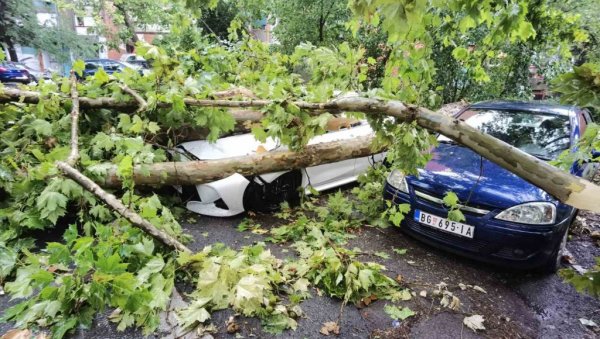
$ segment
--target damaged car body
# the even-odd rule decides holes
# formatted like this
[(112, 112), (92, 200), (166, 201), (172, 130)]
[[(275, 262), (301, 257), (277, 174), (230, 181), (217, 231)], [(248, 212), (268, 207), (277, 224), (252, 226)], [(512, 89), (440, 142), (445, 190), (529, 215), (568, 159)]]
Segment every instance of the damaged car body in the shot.
[[(187, 209), (198, 214), (219, 217), (235, 216), (246, 211), (268, 212), (277, 210), (283, 202), (295, 203), (300, 197), (299, 189), (303, 189), (309, 194), (309, 186), (319, 192), (353, 182), (372, 165), (383, 160), (384, 154), (376, 154), (371, 156), (345, 160), (296, 170), (270, 173), (248, 177), (238, 174), (234, 174), (221, 180), (182, 189), (191, 189), (192, 200), (188, 201), (186, 205)], [(288, 149), (276, 140), (269, 138), (262, 144), (251, 133), (221, 138), (212, 143), (204, 140), (186, 142), (179, 145), (178, 150), (182, 161), (201, 160), (214, 160), (265, 152)], [(312, 138), (307, 145), (343, 140), (350, 140), (358, 137), (372, 135), (373, 131), (366, 120), (359, 120), (342, 117), (330, 119), (326, 133)]]

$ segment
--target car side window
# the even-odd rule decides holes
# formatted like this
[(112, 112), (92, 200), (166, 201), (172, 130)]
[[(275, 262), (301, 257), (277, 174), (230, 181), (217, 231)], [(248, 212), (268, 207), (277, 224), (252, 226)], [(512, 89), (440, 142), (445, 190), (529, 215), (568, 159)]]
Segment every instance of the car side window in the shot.
[(94, 70), (98, 68), (98, 67), (99, 66), (94, 63), (86, 63), (85, 65), (85, 69), (88, 70)]
[(593, 119), (592, 119), (589, 111), (588, 110), (584, 110), (582, 111), (585, 121), (586, 119), (587, 124), (592, 123), (593, 121)]
[(105, 70), (114, 71), (120, 70), (119, 69), (120, 64), (113, 62), (105, 62), (104, 67)]

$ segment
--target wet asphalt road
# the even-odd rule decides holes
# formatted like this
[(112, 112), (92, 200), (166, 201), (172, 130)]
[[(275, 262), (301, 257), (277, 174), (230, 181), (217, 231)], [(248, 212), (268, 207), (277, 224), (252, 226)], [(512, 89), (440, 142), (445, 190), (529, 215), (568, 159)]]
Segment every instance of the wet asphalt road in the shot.
[[(344, 310), (341, 326), (340, 338), (367, 338), (371, 337), (392, 338), (403, 337), (426, 338), (595, 338), (598, 334), (580, 323), (579, 318), (590, 319), (600, 324), (600, 301), (591, 297), (579, 294), (556, 275), (543, 275), (499, 269), (449, 254), (419, 242), (405, 235), (397, 228), (379, 229), (364, 226), (348, 244), (349, 248), (358, 247), (367, 252), (386, 251), (391, 257), (385, 260), (375, 256), (361, 256), (361, 260), (379, 262), (386, 266), (391, 277), (401, 276), (403, 281), (417, 294), (412, 300), (399, 304), (411, 308), (418, 315), (401, 323), (400, 327), (392, 328), (392, 321), (382, 310), (387, 301), (377, 301), (362, 310), (350, 305)], [(194, 251), (212, 243), (221, 242), (237, 249), (263, 240), (266, 236), (237, 231), (236, 227), (245, 216), (223, 219), (195, 216), (196, 222), (183, 224), (186, 231), (196, 239), (189, 245)], [(340, 309), (340, 301), (317, 295), (316, 290), (311, 290), (313, 297), (300, 304), (307, 316), (298, 321), (298, 330), (285, 332), (277, 338), (321, 338), (319, 331), (324, 322), (336, 320)], [(140, 331), (117, 332), (116, 327), (107, 320), (108, 311), (98, 315), (93, 328), (87, 330), (79, 329), (73, 338), (144, 338)], [(587, 268), (592, 265), (594, 256), (600, 256), (600, 248), (586, 235), (575, 235), (567, 245), (577, 263)], [(432, 296), (433, 285), (444, 281), (462, 303), (459, 312), (440, 307), (440, 298)], [(260, 320), (237, 317), (241, 328), (240, 335), (246, 338), (267, 338), (274, 337), (261, 331)], [(475, 333), (462, 325), (463, 317), (480, 313), (485, 319), (486, 330)], [(226, 332), (224, 324), (228, 317), (234, 313), (230, 310), (213, 313), (213, 323), (220, 329), (215, 338), (235, 338)], [(276, 256), (283, 259), (292, 255), (293, 251), (286, 245), (266, 244)], [(280, 220), (268, 215), (259, 215), (252, 217), (266, 229), (281, 224)], [(472, 289), (460, 290), (458, 283), (478, 285), (488, 293), (479, 292)], [(600, 219), (592, 215), (588, 226), (600, 231)], [(0, 308), (4, 309), (12, 303), (7, 296), (0, 296)], [(407, 253), (401, 256), (393, 252), (391, 248), (407, 248)], [(0, 324), (0, 334), (11, 328), (9, 324)], [(422, 291), (427, 291), (427, 298), (417, 296)], [(149, 336), (160, 338), (165, 333)]]

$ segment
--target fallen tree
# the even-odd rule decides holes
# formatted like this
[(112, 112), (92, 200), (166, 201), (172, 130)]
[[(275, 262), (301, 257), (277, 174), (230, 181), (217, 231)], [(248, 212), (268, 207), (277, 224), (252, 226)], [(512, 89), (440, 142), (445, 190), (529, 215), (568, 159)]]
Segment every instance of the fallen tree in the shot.
[[(420, 107), (404, 104), (400, 102), (357, 97), (348, 97), (324, 103), (293, 102), (297, 107), (315, 112), (361, 112), (372, 115), (386, 115), (396, 118), (397, 122), (413, 122), (433, 132), (442, 134), (468, 147), (484, 157), (496, 163), (546, 191), (561, 201), (577, 208), (594, 211), (600, 211), (600, 205), (596, 200), (600, 193), (600, 187), (584, 179), (571, 175), (504, 142), (479, 131), (463, 122), (448, 116)], [(304, 153), (284, 152), (274, 152), (226, 160), (206, 161), (195, 161), (183, 163), (161, 163), (139, 166), (135, 169), (135, 182), (139, 184), (176, 184), (193, 185), (215, 180), (238, 172), (245, 175), (285, 170), (337, 161), (373, 153), (370, 149), (370, 144), (360, 145), (367, 139), (349, 143), (341, 142), (310, 147)], [(265, 107), (273, 102), (266, 100), (235, 101), (229, 100), (202, 100), (203, 105), (215, 107)], [(119, 182), (114, 168), (107, 172), (106, 178), (102, 183), (108, 186), (115, 186)]]
[[(278, 295), (264, 292), (289, 290), (279, 283), (294, 281), (273, 269), (285, 268), (277, 258), (261, 254), (260, 244), (236, 253), (216, 245), (194, 255), (172, 240), (186, 242), (176, 214), (169, 209), (170, 199), (136, 188), (135, 183), (148, 168), (155, 170), (150, 178), (179, 179), (180, 166), (190, 166), (191, 184), (228, 175), (224, 164), (210, 161), (195, 169), (194, 162), (177, 164), (166, 170), (160, 167), (166, 159), (165, 150), (181, 142), (178, 128), (206, 128), (209, 140), (232, 130), (236, 122), (253, 121), (257, 138), (274, 137), (300, 153), (263, 154), (264, 167), (256, 166), (256, 158), (228, 159), (230, 171), (256, 172), (305, 166), (308, 139), (325, 131), (325, 112), (358, 111), (371, 115), (377, 142), (389, 146), (390, 161), (409, 173), (426, 161), (424, 154), (433, 139), (420, 126), (451, 137), (546, 189), (562, 200), (583, 208), (592, 206), (597, 189), (533, 159), (450, 118), (398, 102), (361, 98), (347, 98), (326, 102), (337, 92), (353, 91), (415, 103), (436, 104), (431, 80), (438, 65), (429, 60), (433, 40), (423, 32), (443, 32), (438, 25), (442, 23), (453, 34), (447, 36), (461, 64), (470, 68), (478, 84), (486, 75), (479, 62), (470, 62), (479, 52), (505, 50), (504, 40), (524, 42), (535, 32), (529, 28), (524, 11), (516, 18), (513, 6), (484, 3), (468, 14), (460, 2), (440, 13), (435, 7), (412, 6), (386, 1), (351, 3), (358, 17), (388, 20), (382, 26), (393, 49), (385, 66), (386, 74), (378, 90), (367, 79), (368, 64), (374, 63), (361, 49), (345, 44), (333, 50), (302, 44), (293, 55), (282, 55), (255, 41), (239, 41), (225, 48), (197, 39), (185, 29), (173, 29), (162, 46), (137, 45), (135, 53), (152, 61), (152, 71), (144, 75), (127, 71), (110, 75), (99, 69), (94, 76), (69, 88), (68, 80), (42, 81), (34, 89), (40, 92), (0, 89), (2, 132), (3, 152), (0, 167), (0, 186), (7, 197), (0, 208), (0, 284), (7, 278), (6, 290), (14, 298), (30, 298), (7, 310), (5, 319), (17, 321), (17, 327), (52, 326), (53, 337), (59, 338), (72, 329), (92, 326), (93, 316), (107, 307), (116, 308), (109, 318), (123, 328), (144, 325), (147, 335), (158, 327), (157, 313), (164, 310), (178, 275), (186, 282), (191, 269), (198, 284), (190, 310), (178, 313), (186, 325), (206, 324), (212, 310), (230, 306), (246, 315), (258, 314), (280, 324), (278, 331), (296, 326), (277, 303)], [(313, 274), (297, 280), (298, 292), (306, 292), (310, 282), (329, 295), (348, 301), (383, 296), (379, 291), (368, 289), (358, 270), (372, 276), (384, 267), (356, 264), (353, 253), (337, 246), (330, 238), (313, 241), (316, 231), (308, 239), (315, 248)], [(471, 54), (454, 35), (470, 30), (463, 22), (465, 15), (479, 23), (476, 12), (496, 22), (486, 22), (494, 40), (503, 40), (501, 46), (483, 46)], [(96, 164), (114, 165), (115, 176), (122, 180), (119, 199), (83, 175)], [(68, 224), (63, 243), (50, 243), (41, 252), (28, 237), (31, 229), (47, 229)], [(358, 154), (348, 150), (353, 143), (344, 143), (315, 154), (313, 162), (335, 161), (373, 150), (357, 144)], [(411, 136), (416, 135), (404, 150), (393, 143)], [(350, 212), (336, 216), (336, 221), (349, 221), (355, 217)], [(411, 124), (387, 124), (387, 115)], [(381, 286), (382, 279), (392, 280), (382, 274), (378, 281), (369, 278), (369, 285)], [(344, 279), (321, 287), (319, 281), (332, 281), (340, 276)], [(80, 60), (72, 66), (81, 72), (86, 65)], [(208, 284), (215, 287), (214, 299), (201, 294), (212, 291)], [(409, 14), (410, 20), (387, 13)], [(84, 113), (79, 118), (70, 102)], [(462, 20), (449, 24), (445, 17)], [(381, 197), (380, 190), (372, 190), (374, 196)], [(185, 26), (178, 15), (177, 27)], [(155, 229), (162, 231), (169, 237), (162, 237)], [(167, 137), (158, 141), (159, 132)], [(223, 293), (224, 286), (233, 290)]]

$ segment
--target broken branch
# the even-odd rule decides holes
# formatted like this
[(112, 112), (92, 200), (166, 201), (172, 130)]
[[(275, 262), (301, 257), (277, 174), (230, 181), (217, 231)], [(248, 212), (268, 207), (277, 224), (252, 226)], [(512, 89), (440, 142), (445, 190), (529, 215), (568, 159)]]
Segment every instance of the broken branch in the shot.
[(113, 195), (107, 192), (75, 168), (73, 167), (77, 162), (79, 158), (78, 143), (78, 136), (79, 132), (78, 128), (79, 114), (79, 97), (77, 89), (77, 81), (72, 70), (71, 75), (71, 96), (72, 100), (71, 121), (71, 150), (66, 162), (57, 161), (56, 166), (68, 177), (76, 182), (85, 189), (93, 194), (128, 220), (135, 226), (143, 230), (158, 240), (171, 247), (183, 252), (190, 252), (192, 251), (173, 237), (158, 229), (153, 225), (138, 214), (128, 208), (118, 199)]
[(66, 176), (75, 181), (84, 188), (96, 196), (135, 226), (141, 229), (163, 243), (179, 251), (186, 252), (191, 252), (191, 250), (173, 237), (162, 231), (157, 228), (138, 214), (128, 208), (118, 199), (113, 195), (107, 192), (86, 176), (66, 162), (58, 161), (56, 165)]
[(73, 71), (71, 71), (70, 80), (71, 78), (71, 96), (72, 100), (71, 121), (71, 141), (70, 143), (71, 147), (70, 154), (67, 159), (67, 163), (73, 165), (77, 162), (79, 158), (78, 139), (79, 102), (79, 97), (77, 89), (77, 80)]
[(146, 100), (135, 91), (128, 86), (124, 84), (121, 84), (120, 87), (122, 91), (130, 95), (135, 99), (139, 106), (136, 112), (141, 112), (147, 109), (147, 104)]

